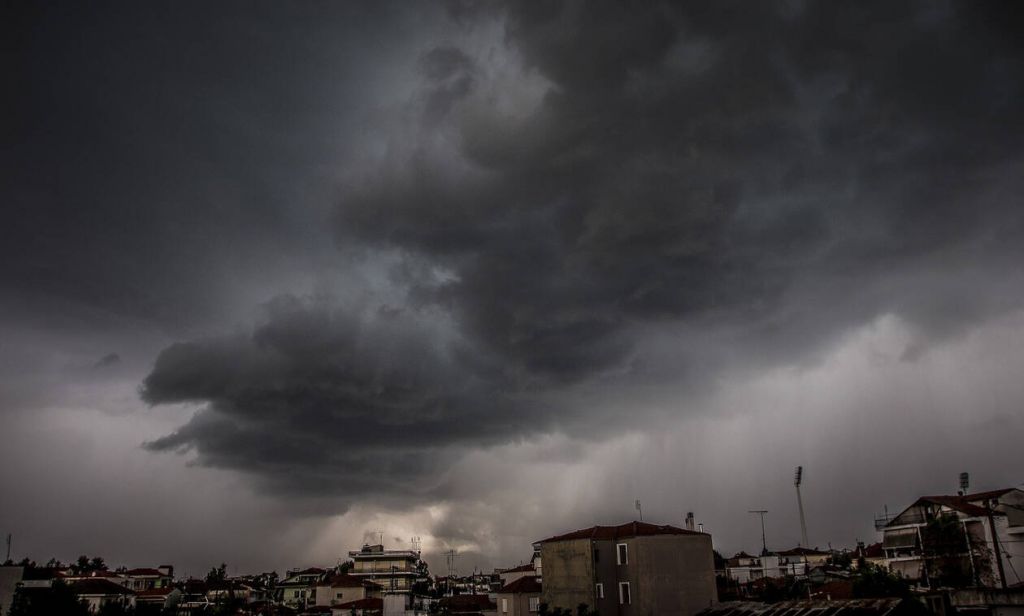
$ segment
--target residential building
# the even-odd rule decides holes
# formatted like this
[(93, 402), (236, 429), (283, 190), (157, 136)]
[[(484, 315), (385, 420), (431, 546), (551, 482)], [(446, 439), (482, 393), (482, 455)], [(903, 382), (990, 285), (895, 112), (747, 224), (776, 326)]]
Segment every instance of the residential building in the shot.
[(938, 525), (945, 521), (954, 521), (953, 529), (960, 533), (962, 547), (946, 545), (948, 541), (942, 542), (948, 558), (959, 559), (966, 577), (974, 578), (963, 585), (1002, 587), (1019, 584), (1023, 581), (1013, 563), (1024, 562), (1024, 491), (1015, 487), (964, 495), (923, 496), (891, 519), (884, 519), (878, 526), (883, 534), (882, 547), (889, 570), (923, 586), (936, 586), (935, 575), (935, 546), (940, 541), (935, 537), (943, 531)]
[(309, 606), (315, 605), (316, 588), (318, 583), (327, 573), (326, 569), (314, 568), (289, 570), (285, 578), (277, 584), (278, 599), (286, 606), (293, 609), (304, 609)]
[(134, 608), (136, 604), (136, 593), (120, 584), (111, 581), (105, 577), (84, 578), (74, 582), (70, 586), (79, 599), (87, 603), (90, 612), (99, 612), (105, 605), (114, 604), (129, 608)]
[(542, 584), (536, 576), (519, 576), (496, 592), (496, 600), (498, 616), (527, 616), (538, 612), (542, 593)]
[(182, 601), (183, 594), (181, 590), (170, 586), (161, 587), (138, 591), (136, 594), (136, 606), (140, 608), (143, 606), (152, 606), (155, 610), (168, 609), (175, 607)]
[(508, 585), (518, 579), (525, 577), (539, 577), (532, 563), (523, 565), (505, 570), (499, 572), (499, 576), (502, 586)]
[(315, 594), (315, 605), (322, 606), (333, 606), (367, 598), (380, 598), (382, 589), (380, 585), (366, 579), (346, 574), (338, 574), (331, 576), (324, 576), (317, 583)]
[(717, 602), (712, 543), (710, 534), (666, 525), (658, 525), (636, 521), (616, 526), (595, 526), (538, 541), (544, 566), (542, 601), (552, 608), (574, 609), (584, 603), (604, 616), (619, 615), (673, 614), (690, 616)]
[(364, 545), (360, 551), (349, 551), (349, 556), (354, 564), (348, 575), (374, 582), (382, 587), (385, 592), (410, 592), (417, 581), (426, 580), (420, 567), (420, 553), (412, 550), (385, 550), (383, 545), (377, 545)]
[(22, 579), (24, 567), (20, 566), (0, 566), (0, 614), (7, 614), (10, 609), (16, 591)]
[(128, 588), (137, 592), (157, 588), (162, 588), (166, 586), (170, 586), (173, 580), (173, 567), (164, 565), (159, 568), (139, 568), (122, 571), (120, 573), (125, 579), (124, 585)]
[(331, 607), (331, 612), (332, 616), (378, 616), (382, 614), (384, 609), (384, 602), (382, 598), (376, 597), (368, 597), (335, 605)]

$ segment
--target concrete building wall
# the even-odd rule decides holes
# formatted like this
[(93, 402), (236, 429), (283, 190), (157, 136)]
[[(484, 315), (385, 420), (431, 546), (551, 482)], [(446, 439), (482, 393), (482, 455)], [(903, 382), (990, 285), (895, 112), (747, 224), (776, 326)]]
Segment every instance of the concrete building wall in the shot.
[[(650, 616), (664, 614), (691, 616), (716, 603), (717, 597), (711, 535), (655, 535), (612, 540), (592, 541), (588, 539), (545, 543), (542, 548), (546, 569), (543, 585), (543, 600), (552, 608), (560, 607), (575, 610), (580, 603), (585, 603), (604, 616)], [(620, 583), (629, 583), (630, 604), (620, 604)], [(627, 546), (627, 562), (619, 565), (617, 545), (621, 543)], [(604, 597), (599, 599), (596, 590), (597, 583), (603, 587)]]
[(710, 535), (640, 536), (629, 541), (636, 558), (631, 560), (631, 581), (634, 615), (674, 614), (690, 616), (717, 603), (717, 596), (712, 545)]
[(10, 608), (18, 584), (21, 580), (23, 575), (23, 567), (19, 566), (0, 566), (0, 614), (7, 614)]
[(497, 610), (498, 616), (529, 616), (536, 613), (536, 610), (531, 612), (529, 608), (529, 599), (532, 597), (540, 597), (540, 594), (518, 593), (497, 593), (496, 598)]
[(542, 547), (542, 558), (545, 565), (544, 570), (542, 599), (550, 608), (561, 607), (575, 610), (580, 603), (594, 605), (593, 593), (594, 575), (594, 566), (590, 538), (544, 543)]

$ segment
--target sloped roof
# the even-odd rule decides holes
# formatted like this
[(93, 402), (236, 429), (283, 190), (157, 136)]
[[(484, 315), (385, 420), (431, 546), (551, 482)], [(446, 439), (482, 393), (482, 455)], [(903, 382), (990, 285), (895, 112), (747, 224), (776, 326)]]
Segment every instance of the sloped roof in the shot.
[(668, 525), (658, 525), (635, 521), (615, 526), (595, 526), (552, 537), (538, 541), (541, 543), (581, 539), (602, 540), (613, 540), (644, 536), (667, 535), (705, 535), (696, 531), (691, 531)]
[(498, 592), (499, 594), (512, 593), (528, 593), (533, 594), (542, 592), (542, 587), (541, 583), (536, 576), (525, 576), (517, 579), (502, 587)]
[(535, 571), (535, 567), (531, 564), (525, 564), (512, 568), (506, 569), (500, 573), (530, 572)]
[(71, 586), (75, 593), (81, 595), (134, 595), (135, 593), (125, 587), (103, 578), (87, 578), (72, 583)]
[(699, 612), (697, 616), (807, 616), (812, 613), (816, 616), (900, 616), (924, 614), (931, 614), (923, 604), (912, 599), (883, 598), (879, 599), (825, 600), (810, 600), (786, 601), (770, 604), (755, 602), (724, 602)]
[(124, 575), (135, 576), (164, 576), (164, 573), (156, 569), (152, 568), (137, 568), (135, 569), (131, 569), (124, 572)]
[(828, 552), (821, 551), (816, 549), (807, 548), (798, 546), (798, 547), (788, 550), (778, 552), (778, 555), (785, 556), (799, 556), (803, 555), (807, 556), (818, 555), (816, 556), (828, 555)]

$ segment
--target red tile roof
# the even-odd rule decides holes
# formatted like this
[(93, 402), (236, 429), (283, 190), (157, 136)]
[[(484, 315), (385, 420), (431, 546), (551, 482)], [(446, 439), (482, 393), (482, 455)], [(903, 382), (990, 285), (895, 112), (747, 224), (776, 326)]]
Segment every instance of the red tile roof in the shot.
[(71, 586), (75, 593), (79, 595), (134, 595), (134, 592), (120, 585), (103, 578), (88, 578), (74, 582)]
[(502, 571), (502, 573), (532, 572), (535, 571), (535, 567), (531, 564), (522, 565)]
[(496, 591), (500, 594), (509, 593), (534, 594), (538, 594), (542, 591), (542, 587), (541, 583), (536, 576), (524, 576), (513, 581)]
[(541, 540), (540, 543), (581, 539), (604, 540), (614, 540), (642, 536), (667, 535), (703, 535), (704, 533), (684, 529), (668, 525), (658, 525), (635, 521), (616, 526), (595, 526)]
[(135, 576), (165, 576), (162, 572), (156, 569), (152, 568), (136, 568), (124, 572), (124, 575)]

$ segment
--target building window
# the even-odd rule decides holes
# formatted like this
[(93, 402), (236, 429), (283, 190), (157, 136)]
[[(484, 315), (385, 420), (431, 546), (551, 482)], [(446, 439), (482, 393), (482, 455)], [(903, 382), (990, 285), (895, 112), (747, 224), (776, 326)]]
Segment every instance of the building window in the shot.
[(595, 591), (596, 597), (598, 599), (604, 599), (604, 592), (603, 583), (597, 583)]
[(599, 562), (600, 558), (600, 553), (599, 549), (595, 548), (593, 551), (594, 562)]
[(501, 609), (502, 613), (508, 613), (508, 599), (506, 598), (502, 598), (501, 601)]
[(619, 604), (627, 605), (631, 603), (630, 592), (630, 584), (627, 582), (619, 582)]
[(617, 544), (617, 565), (624, 565), (628, 564), (628, 547), (626, 543)]
[(529, 601), (528, 608), (529, 612), (535, 612), (539, 611), (539, 607), (540, 597), (531, 597), (527, 600)]

